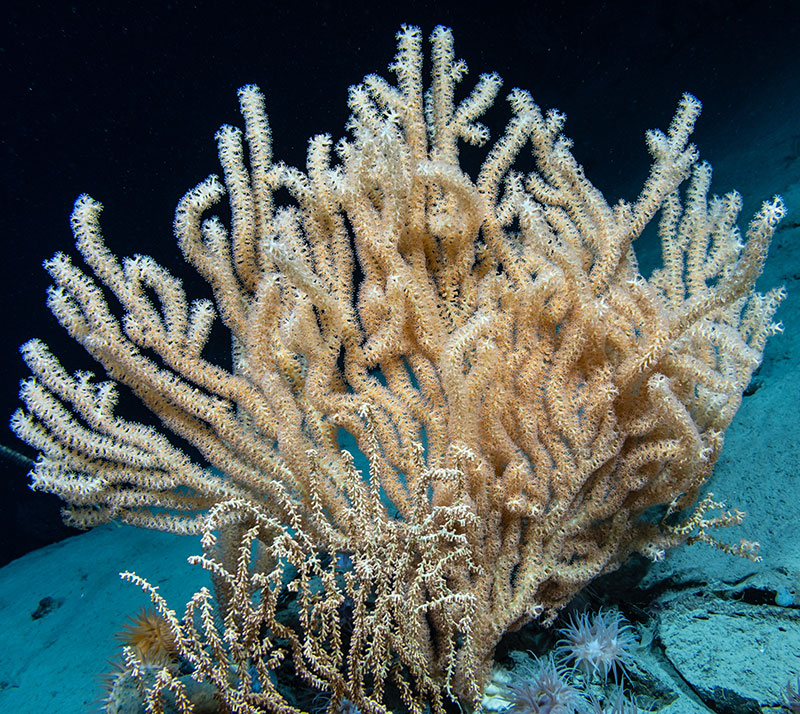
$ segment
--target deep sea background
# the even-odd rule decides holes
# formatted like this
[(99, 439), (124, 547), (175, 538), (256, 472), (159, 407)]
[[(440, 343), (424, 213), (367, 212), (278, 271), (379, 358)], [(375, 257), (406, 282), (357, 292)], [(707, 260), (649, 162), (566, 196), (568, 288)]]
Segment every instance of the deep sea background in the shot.
[[(303, 167), (307, 137), (324, 132), (341, 137), (347, 117), (347, 87), (372, 72), (384, 75), (395, 51), (394, 35), (402, 24), (420, 25), (426, 37), (437, 23), (453, 27), (457, 56), (465, 58), (471, 72), (461, 86), (464, 95), (481, 72), (497, 71), (505, 81), (501, 96), (516, 85), (529, 90), (539, 105), (564, 110), (575, 155), (609, 202), (635, 198), (650, 164), (643, 133), (652, 127), (666, 129), (682, 92), (693, 92), (705, 105), (692, 139), (715, 168), (713, 189), (720, 193), (736, 188), (744, 195), (743, 228), (762, 200), (782, 193), (790, 211), (776, 237), (760, 287), (785, 284), (790, 294), (777, 315), (787, 329), (769, 343), (757, 380), (728, 435), (712, 488), (751, 516), (733, 537), (761, 541), (765, 562), (754, 565), (699, 546), (679, 550), (637, 582), (638, 593), (698, 591), (768, 606), (787, 603), (757, 638), (746, 628), (730, 659), (732, 632), (718, 628), (695, 637), (697, 652), (715, 652), (698, 684), (670, 658), (693, 693), (671, 712), (758, 711), (755, 705), (776, 706), (788, 674), (800, 674), (800, 539), (797, 526), (800, 509), (800, 348), (800, 8), (793, 2), (555, 2), (499, 3), (195, 2), (91, 3), (81, 1), (16, 4), (5, 9), (0, 41), (2, 187), (0, 293), (5, 323), (0, 349), (0, 422), (17, 407), (17, 383), (27, 375), (17, 347), (32, 336), (44, 338), (69, 369), (92, 368), (91, 360), (67, 339), (43, 303), (49, 279), (40, 264), (58, 250), (73, 251), (68, 219), (73, 200), (84, 191), (103, 203), (102, 225), (108, 246), (120, 255), (147, 253), (183, 277), (195, 297), (206, 289), (184, 266), (171, 229), (175, 206), (185, 191), (219, 169), (213, 135), (222, 123), (240, 124), (235, 90), (244, 83), (258, 83), (266, 97), (276, 158)], [(145, 600), (135, 588), (118, 582), (118, 570), (129, 568), (161, 584), (176, 608), (204, 581), (183, 564), (198, 543), (111, 525), (78, 537), (60, 524), (58, 499), (28, 490), (24, 459), (34, 455), (7, 430), (0, 429), (0, 445), (19, 453), (17, 458), (0, 459), (0, 565), (15, 561), (0, 571), (0, 712), (69, 714), (89, 711), (103, 691), (98, 679), (117, 647), (110, 637)], [(701, 693), (718, 665), (754, 691), (737, 690), (745, 704), (725, 704)], [(646, 275), (659, 256), (651, 234), (636, 247)], [(485, 120), (496, 138), (509, 114), (500, 100)], [(43, 597), (56, 603), (49, 615), (31, 619)], [(661, 650), (670, 659), (669, 624), (662, 620)], [(122, 400), (127, 417), (145, 418), (134, 402)], [(483, 152), (465, 151), (465, 164), (477, 166)], [(692, 664), (691, 645), (672, 643)], [(739, 616), (751, 624), (765, 610)], [(218, 339), (219, 360), (224, 361), (227, 344)]]

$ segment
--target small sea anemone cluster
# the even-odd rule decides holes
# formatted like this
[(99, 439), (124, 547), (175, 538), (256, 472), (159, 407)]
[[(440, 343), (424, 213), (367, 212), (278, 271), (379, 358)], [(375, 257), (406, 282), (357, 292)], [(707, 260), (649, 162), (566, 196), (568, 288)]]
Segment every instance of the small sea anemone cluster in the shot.
[(168, 623), (158, 613), (151, 609), (143, 609), (140, 613), (130, 618), (120, 633), (116, 637), (137, 661), (140, 673), (138, 677), (133, 675), (131, 671), (120, 663), (115, 664), (115, 671), (106, 675), (106, 693), (101, 707), (104, 714), (123, 714), (134, 711), (143, 711), (139, 705), (142, 698), (142, 686), (145, 679), (149, 685), (155, 682), (156, 673), (164, 667), (177, 668), (179, 664), (178, 648), (172, 631)]
[(505, 698), (509, 701), (509, 705), (505, 710), (505, 714), (568, 714), (575, 711), (575, 707), (581, 699), (579, 692), (565, 680), (563, 671), (559, 669), (551, 658), (535, 661), (535, 667), (525, 667), (518, 677), (505, 685)]
[(159, 666), (175, 661), (177, 657), (177, 647), (173, 633), (166, 620), (153, 610), (145, 608), (141, 610), (137, 616), (129, 618), (123, 630), (117, 637), (124, 645), (130, 648), (140, 662), (146, 666), (154, 665)]
[[(559, 631), (560, 637), (552, 654), (546, 658), (534, 660), (534, 665), (521, 668), (513, 680), (505, 685), (505, 698), (509, 704), (505, 711), (509, 714), (572, 714), (579, 712), (589, 714), (638, 714), (638, 707), (626, 698), (620, 681), (625, 677), (625, 669), (632, 661), (631, 649), (636, 643), (632, 626), (616, 611), (602, 610), (594, 614), (582, 613), (574, 617)], [(603, 705), (588, 689), (588, 684), (598, 681), (607, 686), (610, 675), (617, 685), (616, 692), (606, 697)]]
[(617, 679), (624, 671), (621, 666), (631, 663), (631, 647), (636, 643), (632, 628), (618, 611), (601, 610), (591, 615), (585, 612), (571, 618), (567, 626), (560, 631), (562, 637), (556, 645), (557, 656), (564, 661), (572, 663), (572, 668), (581, 672), (588, 681), (598, 677), (606, 682), (610, 673)]

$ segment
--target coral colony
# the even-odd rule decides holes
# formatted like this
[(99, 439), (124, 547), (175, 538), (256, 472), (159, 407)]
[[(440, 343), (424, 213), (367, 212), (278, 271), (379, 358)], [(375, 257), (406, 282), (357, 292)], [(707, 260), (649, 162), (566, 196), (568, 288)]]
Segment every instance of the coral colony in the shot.
[[(274, 161), (264, 99), (254, 85), (239, 90), (244, 130), (224, 125), (216, 135), (224, 179), (211, 176), (189, 191), (178, 205), (174, 227), (183, 257), (209, 283), (214, 299), (191, 299), (179, 279), (146, 255), (120, 260), (107, 249), (100, 231), (100, 204), (84, 194), (75, 203), (71, 225), (84, 268), (60, 252), (45, 264), (54, 282), (47, 304), (62, 325), (106, 371), (110, 381), (96, 382), (86, 371), (69, 375), (44, 343), (34, 339), (21, 349), (33, 376), (23, 383), (13, 429), (41, 454), (32, 473), (33, 487), (62, 497), (68, 522), (86, 528), (110, 520), (182, 534), (203, 534), (203, 554), (193, 560), (213, 574), (214, 590), (197, 592), (180, 618), (139, 575), (124, 574), (149, 592), (165, 628), (145, 618), (128, 635), (142, 634), (147, 647), (129, 646), (108, 709), (128, 687), (158, 713), (167, 705), (187, 713), (211, 689), (225, 712), (295, 711), (282, 682), (298, 679), (322, 694), (328, 710), (443, 712), (448, 699), (477, 707), (492, 670), (494, 650), (503, 634), (534, 620), (547, 626), (587, 583), (619, 567), (635, 551), (656, 560), (680, 543), (703, 543), (755, 559), (756, 543), (724, 544), (713, 531), (741, 523), (742, 514), (700, 493), (720, 454), (725, 434), (771, 334), (782, 290), (754, 291), (773, 233), (785, 210), (780, 197), (764, 202), (743, 236), (737, 226), (740, 195), (709, 196), (711, 168), (688, 141), (701, 105), (691, 94), (683, 97), (668, 129), (646, 134), (653, 164), (638, 199), (609, 206), (574, 159), (559, 111), (543, 112), (525, 90), (507, 93), (511, 119), (493, 142), (478, 118), (495, 102), (502, 80), (484, 73), (458, 103), (455, 89), (468, 72), (444, 26), (431, 34), (431, 80), (424, 79), (421, 31), (410, 26), (399, 32), (393, 82), (373, 74), (349, 91), (348, 138), (312, 137), (305, 171)], [(557, 651), (563, 662), (542, 661), (540, 678), (556, 690), (563, 675), (612, 678), (624, 666), (631, 632), (615, 615), (573, 618)], [(652, 221), (658, 221), (664, 264), (646, 280), (639, 270), (632, 243)], [(131, 390), (158, 419), (160, 428), (128, 421), (115, 410), (119, 385)], [(215, 321), (231, 334), (232, 365), (214, 363), (205, 348)], [(488, 146), (478, 174), (469, 176), (458, 162), (461, 143)], [(519, 686), (516, 710), (547, 711), (536, 690)], [(227, 192), (231, 226), (210, 213)], [(514, 164), (521, 152), (532, 152), (534, 168), (527, 174)], [(621, 693), (616, 710), (629, 710)]]

